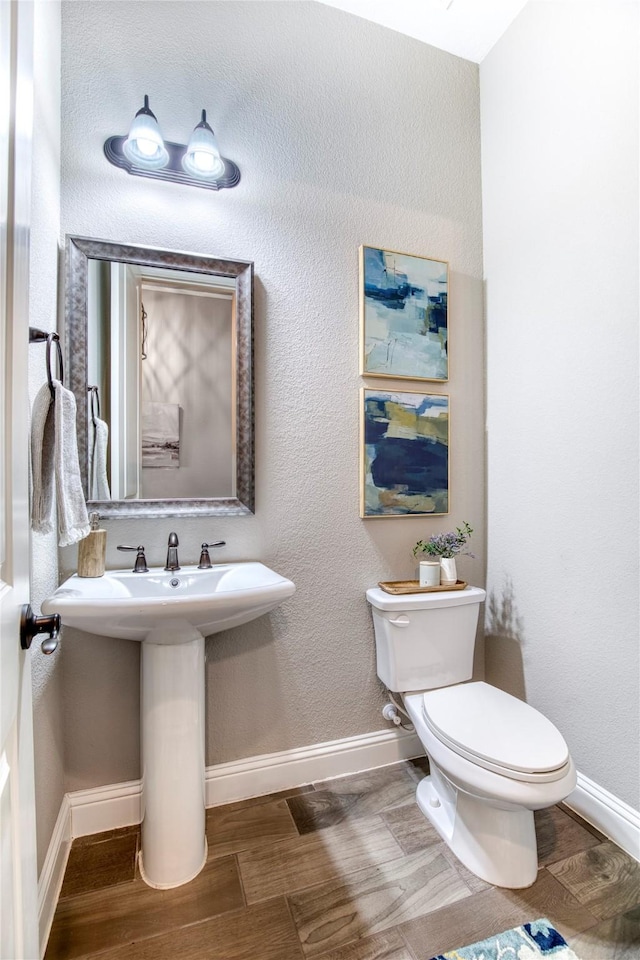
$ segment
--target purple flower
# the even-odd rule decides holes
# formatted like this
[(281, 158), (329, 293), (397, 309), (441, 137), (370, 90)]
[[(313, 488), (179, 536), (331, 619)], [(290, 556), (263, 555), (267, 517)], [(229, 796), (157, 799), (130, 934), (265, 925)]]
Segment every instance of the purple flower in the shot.
[(464, 549), (473, 531), (468, 522), (464, 521), (462, 527), (458, 527), (453, 531), (433, 535), (427, 540), (417, 541), (413, 551), (414, 558), (420, 554), (446, 558), (452, 558), (460, 554), (474, 556), (469, 551)]

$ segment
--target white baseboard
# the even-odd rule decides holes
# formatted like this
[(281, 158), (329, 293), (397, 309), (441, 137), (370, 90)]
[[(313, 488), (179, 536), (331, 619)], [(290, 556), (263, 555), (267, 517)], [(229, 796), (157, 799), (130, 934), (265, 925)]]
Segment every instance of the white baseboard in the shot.
[(394, 729), (378, 731), (350, 738), (220, 764), (207, 768), (205, 784), (206, 807), (210, 807), (275, 792), (297, 786), (361, 771), (424, 755), (424, 750), (416, 734)]
[[(373, 768), (423, 755), (424, 750), (415, 734), (393, 729), (372, 732), (363, 735), (210, 766), (205, 770), (205, 802), (207, 807), (219, 805)], [(141, 780), (68, 793), (71, 810), (71, 835), (75, 838), (141, 822)]]
[(141, 781), (137, 780), (77, 791), (67, 794), (71, 809), (71, 834), (73, 838), (81, 837), (135, 824), (141, 822)]
[(634, 858), (640, 862), (640, 811), (636, 810), (584, 775), (577, 773), (577, 787), (565, 801), (565, 804), (598, 829)]
[(71, 846), (72, 835), (71, 830), (71, 807), (67, 794), (62, 801), (45, 860), (38, 882), (38, 907), (40, 956), (44, 956), (62, 884)]
[[(416, 734), (394, 729), (371, 732), (363, 735), (210, 766), (205, 770), (205, 804), (210, 807), (279, 791), (309, 783), (370, 769), (422, 755), (424, 751)], [(132, 781), (69, 793), (65, 799), (69, 808), (70, 836), (75, 838), (135, 824), (141, 821), (141, 781)], [(577, 786), (565, 803), (631, 855), (640, 861), (640, 813), (582, 774), (578, 773)], [(55, 830), (46, 863), (58, 854), (53, 854)]]

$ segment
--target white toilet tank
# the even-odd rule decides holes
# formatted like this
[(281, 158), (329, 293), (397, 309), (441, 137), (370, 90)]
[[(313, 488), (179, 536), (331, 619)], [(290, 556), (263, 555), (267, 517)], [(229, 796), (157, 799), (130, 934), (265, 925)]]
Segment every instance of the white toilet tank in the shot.
[(471, 679), (476, 631), (480, 605), (486, 597), (484, 589), (468, 586), (464, 590), (393, 596), (376, 587), (368, 589), (365, 596), (372, 607), (376, 644), (377, 674), (389, 690), (396, 692), (432, 689), (451, 685)]

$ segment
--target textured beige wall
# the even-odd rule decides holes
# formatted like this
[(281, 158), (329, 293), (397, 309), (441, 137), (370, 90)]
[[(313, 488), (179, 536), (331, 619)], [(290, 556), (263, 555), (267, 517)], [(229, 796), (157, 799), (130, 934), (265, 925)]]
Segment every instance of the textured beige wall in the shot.
[[(151, 563), (164, 562), (168, 532), (177, 530), (182, 560), (196, 561), (202, 539), (226, 539), (220, 560), (260, 559), (297, 583), (297, 594), (273, 614), (209, 640), (207, 668), (207, 764), (355, 735), (382, 728), (383, 691), (376, 677), (372, 627), (363, 592), (379, 580), (412, 576), (411, 548), (415, 540), (469, 519), (479, 560), (463, 560), (461, 573), (482, 584), (484, 548), (483, 325), (478, 76), (477, 66), (355, 17), (315, 3), (77, 2), (63, 4), (63, 139), (62, 232), (255, 261), (256, 459), (257, 495), (255, 517), (109, 522), (107, 565), (121, 566), (118, 542), (145, 543)], [(358, 477), (358, 247), (362, 242), (450, 260), (452, 381), (432, 388), (451, 395), (452, 449), (452, 513), (448, 518), (360, 520)], [(67, 631), (64, 648), (66, 789), (83, 788), (138, 776), (138, 645)], [(147, 92), (166, 138), (184, 142), (205, 106), (225, 153), (240, 165), (240, 187), (217, 194), (128, 176), (105, 162), (101, 145), (108, 134), (123, 133)], [(65, 572), (75, 569), (75, 549), (62, 551)]]
[(636, 3), (593, 3), (578, 6), (570, 3), (529, 3), (481, 66), (485, 267), (487, 290), (488, 510), (488, 584), (491, 600), (486, 642), (488, 679), (524, 697), (556, 723), (566, 737), (580, 773), (640, 810), (639, 583), (638, 360), (638, 48), (640, 9)]

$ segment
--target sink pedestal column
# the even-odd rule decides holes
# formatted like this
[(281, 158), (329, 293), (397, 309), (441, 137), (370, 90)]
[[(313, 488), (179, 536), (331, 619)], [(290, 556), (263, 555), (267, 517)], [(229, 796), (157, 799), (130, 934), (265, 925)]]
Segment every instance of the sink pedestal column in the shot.
[(204, 737), (205, 674), (204, 639), (198, 630), (185, 621), (169, 620), (163, 626), (150, 631), (142, 645), (141, 685), (142, 789), (142, 846), (139, 866), (142, 877), (152, 887), (164, 889), (180, 885), (194, 878), (203, 868), (207, 855), (205, 827), (205, 770)]

